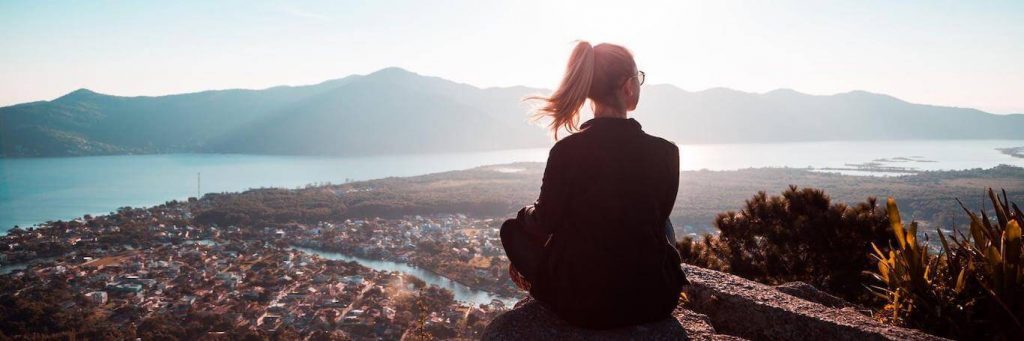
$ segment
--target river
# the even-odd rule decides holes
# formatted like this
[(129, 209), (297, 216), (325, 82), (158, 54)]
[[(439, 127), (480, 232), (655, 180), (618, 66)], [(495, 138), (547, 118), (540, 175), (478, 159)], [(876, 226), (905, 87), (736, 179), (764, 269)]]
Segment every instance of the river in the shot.
[(452, 291), (456, 300), (475, 306), (479, 304), (488, 304), (495, 299), (502, 301), (507, 306), (512, 306), (518, 301), (512, 298), (502, 297), (486, 291), (474, 289), (450, 279), (427, 270), (412, 266), (408, 264), (389, 261), (371, 259), (334, 252), (323, 251), (304, 247), (293, 247), (293, 249), (310, 254), (314, 254), (326, 259), (356, 262), (371, 269), (390, 272), (395, 270), (421, 279), (429, 285), (435, 285)]

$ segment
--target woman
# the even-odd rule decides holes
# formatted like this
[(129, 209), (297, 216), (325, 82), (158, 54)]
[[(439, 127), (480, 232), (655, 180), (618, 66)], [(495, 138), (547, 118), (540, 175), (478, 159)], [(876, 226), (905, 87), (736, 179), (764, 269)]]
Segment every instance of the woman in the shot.
[[(516, 218), (505, 221), (500, 232), (503, 246), (511, 262), (510, 273), (519, 286), (529, 291), (532, 296), (569, 323), (586, 328), (605, 329), (654, 321), (668, 317), (678, 302), (680, 292), (686, 280), (681, 270), (679, 256), (668, 236), (671, 229), (668, 218), (678, 190), (679, 154), (677, 145), (664, 139), (646, 134), (638, 121), (626, 115), (637, 107), (644, 72), (638, 71), (630, 51), (620, 46), (605, 43), (593, 46), (584, 40), (574, 48), (560, 86), (550, 97), (538, 97), (545, 102), (534, 118), (551, 117), (551, 128), (557, 141), (559, 127), (573, 133), (556, 142), (550, 151), (538, 200), (519, 211)], [(594, 117), (577, 127), (579, 112), (586, 99), (591, 99)]]

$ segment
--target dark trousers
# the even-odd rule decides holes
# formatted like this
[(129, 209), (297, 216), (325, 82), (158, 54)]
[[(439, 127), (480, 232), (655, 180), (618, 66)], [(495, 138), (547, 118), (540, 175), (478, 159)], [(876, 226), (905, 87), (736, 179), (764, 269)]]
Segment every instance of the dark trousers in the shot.
[[(501, 243), (513, 267), (528, 280), (535, 278), (533, 272), (539, 266), (541, 259), (541, 253), (544, 246), (543, 242), (531, 237), (524, 229), (516, 218), (512, 218), (505, 221), (501, 227), (500, 232)], [(670, 220), (666, 220), (665, 231), (669, 243), (674, 247), (676, 242), (674, 230)]]

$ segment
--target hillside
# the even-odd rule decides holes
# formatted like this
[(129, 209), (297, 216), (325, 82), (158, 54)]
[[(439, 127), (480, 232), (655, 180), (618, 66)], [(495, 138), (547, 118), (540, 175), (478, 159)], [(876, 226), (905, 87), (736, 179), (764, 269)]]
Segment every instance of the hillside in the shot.
[[(365, 75), (356, 75), (307, 86), (283, 86), (260, 90), (222, 90), (153, 97), (118, 97), (80, 89), (51, 101), (32, 102), (0, 108), (0, 157), (26, 157), (191, 152), (218, 153), (353, 155), (472, 151), (549, 146), (551, 142), (544, 130), (526, 123), (529, 106), (520, 100), (526, 95), (547, 93), (544, 89), (517, 87), (483, 89), (393, 67)], [(996, 115), (970, 109), (913, 104), (885, 95), (857, 91), (829, 96), (813, 96), (786, 89), (758, 94), (719, 88), (692, 93), (669, 85), (647, 85), (635, 116), (648, 132), (681, 143), (720, 143), (839, 140), (950, 139), (1018, 138), (1024, 127), (1024, 115)]]
[[(519, 208), (534, 201), (539, 193), (544, 163), (513, 163), (407, 177), (393, 177), (297, 190), (279, 189), (263, 189), (231, 194), (206, 194), (212, 206), (196, 215), (197, 222), (224, 225), (270, 225), (297, 221), (310, 223), (341, 219), (371, 217), (399, 217), (404, 215), (449, 213), (454, 212), (486, 217), (512, 217)], [(1001, 166), (989, 169), (924, 172), (914, 175), (895, 177), (851, 176), (797, 169), (775, 168), (748, 169), (735, 171), (685, 171), (680, 173), (679, 190), (671, 217), (672, 221), (681, 232), (699, 234), (713, 231), (711, 225), (717, 214), (742, 208), (744, 202), (760, 190), (776, 196), (792, 184), (822, 189), (836, 201), (850, 203), (861, 202), (872, 196), (879, 198), (895, 196), (905, 217), (945, 229), (964, 222), (956, 197), (974, 208), (980, 208), (987, 187), (1006, 189), (1011, 199), (1018, 200), (1024, 193), (1024, 168)]]
[(1024, 114), (996, 115), (973, 109), (914, 104), (887, 95), (856, 91), (826, 96), (809, 95), (786, 89), (759, 94), (719, 88), (696, 92), (690, 92), (668, 85), (656, 85), (646, 88), (637, 111), (638, 120), (645, 123), (649, 133), (668, 137), (678, 143), (792, 142), (797, 141), (937, 139), (1018, 139), (1024, 125)]

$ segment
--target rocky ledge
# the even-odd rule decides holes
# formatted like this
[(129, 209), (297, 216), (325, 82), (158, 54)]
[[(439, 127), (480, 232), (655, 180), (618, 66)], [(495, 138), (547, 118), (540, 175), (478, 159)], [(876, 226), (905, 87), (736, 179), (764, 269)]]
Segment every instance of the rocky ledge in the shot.
[(689, 311), (678, 311), (678, 318), (668, 318), (662, 321), (618, 329), (597, 331), (572, 327), (534, 300), (528, 298), (517, 303), (514, 309), (498, 317), (487, 327), (482, 336), (482, 340), (620, 340), (628, 339), (641, 340), (719, 339), (723, 340), (738, 339), (727, 335), (716, 335), (706, 316)]
[(803, 283), (789, 283), (776, 287), (769, 286), (731, 275), (684, 264), (684, 270), (691, 284), (685, 290), (687, 299), (676, 311), (673, 317), (659, 322), (614, 330), (596, 331), (572, 327), (534, 301), (526, 299), (518, 303), (515, 308), (495, 319), (486, 329), (482, 336), (482, 340), (525, 340), (542, 339), (587, 340), (636, 339), (651, 340), (735, 340), (744, 339), (801, 340), (812, 339), (845, 340), (943, 340), (940, 338), (914, 330), (884, 325), (857, 311), (852, 305)]

